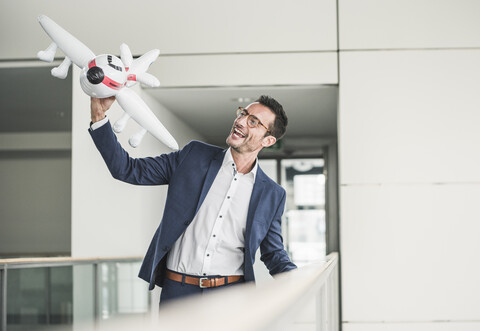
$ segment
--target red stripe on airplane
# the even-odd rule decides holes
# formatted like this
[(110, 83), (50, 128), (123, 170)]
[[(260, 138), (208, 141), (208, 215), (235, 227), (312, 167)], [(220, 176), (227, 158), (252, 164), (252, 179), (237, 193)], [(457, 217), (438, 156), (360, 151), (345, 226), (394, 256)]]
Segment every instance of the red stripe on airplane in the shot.
[(113, 88), (111, 89), (117, 90), (121, 89), (123, 86), (124, 85), (117, 83), (119, 82), (114, 81), (108, 77), (106, 76), (105, 76), (102, 82), (104, 84), (108, 87)]

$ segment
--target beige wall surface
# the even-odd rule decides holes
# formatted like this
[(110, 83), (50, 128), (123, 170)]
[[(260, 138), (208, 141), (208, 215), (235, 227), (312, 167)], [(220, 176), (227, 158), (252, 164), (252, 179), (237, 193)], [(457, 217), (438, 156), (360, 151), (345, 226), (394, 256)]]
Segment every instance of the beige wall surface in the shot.
[(303, 52), (301, 53), (237, 54), (170, 56), (159, 57), (158, 66), (152, 66), (151, 73), (159, 77), (162, 87), (179, 87), (192, 86), (196, 87), (215, 86), (296, 85), (338, 84), (337, 57), (337, 52)]
[(340, 49), (346, 50), (422, 48), (465, 48), (480, 47), (480, 39), (478, 13), (480, 13), (480, 2), (476, 0), (340, 0), (339, 5), (339, 21)]
[(480, 140), (480, 132), (477, 128), (480, 121), (480, 50), (432, 50), (424, 51), (345, 52), (341, 54), (340, 98), (341, 106), (339, 117), (342, 148), (340, 152), (341, 161), (341, 181), (345, 184), (384, 183), (388, 182), (407, 183), (480, 182), (480, 151), (477, 147)]
[(345, 331), (418, 331), (477, 331), (480, 327), (480, 322), (460, 322), (438, 321), (437, 322), (427, 323), (406, 323), (400, 322), (384, 324), (386, 323), (370, 323), (344, 324), (342, 330)]
[(476, 239), (480, 233), (478, 202), (480, 194), (480, 184), (451, 184), (443, 185), (421, 184), (382, 184), (378, 185), (345, 185), (341, 187), (342, 217), (341, 229), (342, 237), (342, 260), (343, 320), (350, 322), (427, 322), (443, 320), (462, 321), (480, 320), (480, 286), (477, 281), (480, 276), (480, 262), (475, 258), (480, 248), (480, 242)]
[[(339, 134), (342, 279), (342, 316), (344, 329), (349, 331), (412, 330), (477, 330), (480, 324), (480, 288), (477, 280), (480, 275), (480, 265), (477, 261), (479, 226), (478, 200), (480, 189), (478, 144), (480, 136), (476, 125), (479, 121), (480, 55), (478, 39), (479, 21), (471, 19), (478, 10), (478, 2), (428, 1), (408, 2), (350, 1), (340, 1), (340, 47), (350, 51), (340, 51), (339, 102)], [(408, 24), (398, 24), (408, 17)]]

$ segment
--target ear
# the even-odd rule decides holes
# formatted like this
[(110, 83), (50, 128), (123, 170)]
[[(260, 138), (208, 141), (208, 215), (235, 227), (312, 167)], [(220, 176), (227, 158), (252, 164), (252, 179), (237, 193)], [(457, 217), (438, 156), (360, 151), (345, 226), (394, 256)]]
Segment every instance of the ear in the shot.
[(263, 137), (262, 146), (265, 147), (269, 147), (275, 144), (276, 140), (276, 138), (274, 136), (270, 135), (264, 138)]

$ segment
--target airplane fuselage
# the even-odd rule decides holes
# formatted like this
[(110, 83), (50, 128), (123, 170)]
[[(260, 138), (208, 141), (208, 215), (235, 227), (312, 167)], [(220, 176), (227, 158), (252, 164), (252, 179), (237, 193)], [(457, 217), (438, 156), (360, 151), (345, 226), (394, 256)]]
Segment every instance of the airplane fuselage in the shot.
[(84, 67), (80, 76), (80, 86), (87, 95), (98, 98), (104, 98), (116, 95), (120, 89), (122, 89), (126, 85), (128, 77), (127, 70), (121, 60), (116, 56), (109, 54), (103, 54), (97, 56), (88, 63), (88, 66)]

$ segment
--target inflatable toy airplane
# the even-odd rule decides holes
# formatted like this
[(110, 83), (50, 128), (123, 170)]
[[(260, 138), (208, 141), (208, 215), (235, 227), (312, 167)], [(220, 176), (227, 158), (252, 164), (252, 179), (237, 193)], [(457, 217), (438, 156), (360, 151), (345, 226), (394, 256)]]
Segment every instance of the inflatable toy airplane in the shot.
[(129, 47), (125, 44), (120, 45), (120, 52), (121, 60), (114, 55), (106, 54), (96, 56), (89, 48), (45, 15), (40, 15), (37, 20), (53, 42), (45, 51), (40, 51), (37, 55), (40, 60), (47, 62), (53, 61), (57, 48), (61, 49), (66, 56), (63, 62), (57, 67), (51, 70), (52, 75), (58, 78), (65, 79), (72, 62), (82, 69), (80, 84), (84, 92), (91, 97), (102, 98), (114, 96), (125, 112), (124, 116), (117, 121), (112, 128), (118, 133), (124, 129), (129, 118), (132, 117), (143, 129), (128, 140), (132, 147), (137, 147), (147, 131), (171, 149), (178, 149), (178, 144), (172, 136), (153, 113), (142, 99), (133, 91), (127, 88), (139, 82), (152, 87), (156, 87), (160, 85), (157, 78), (146, 72), (151, 63), (155, 61), (159, 54), (159, 50), (155, 49), (134, 60)]

